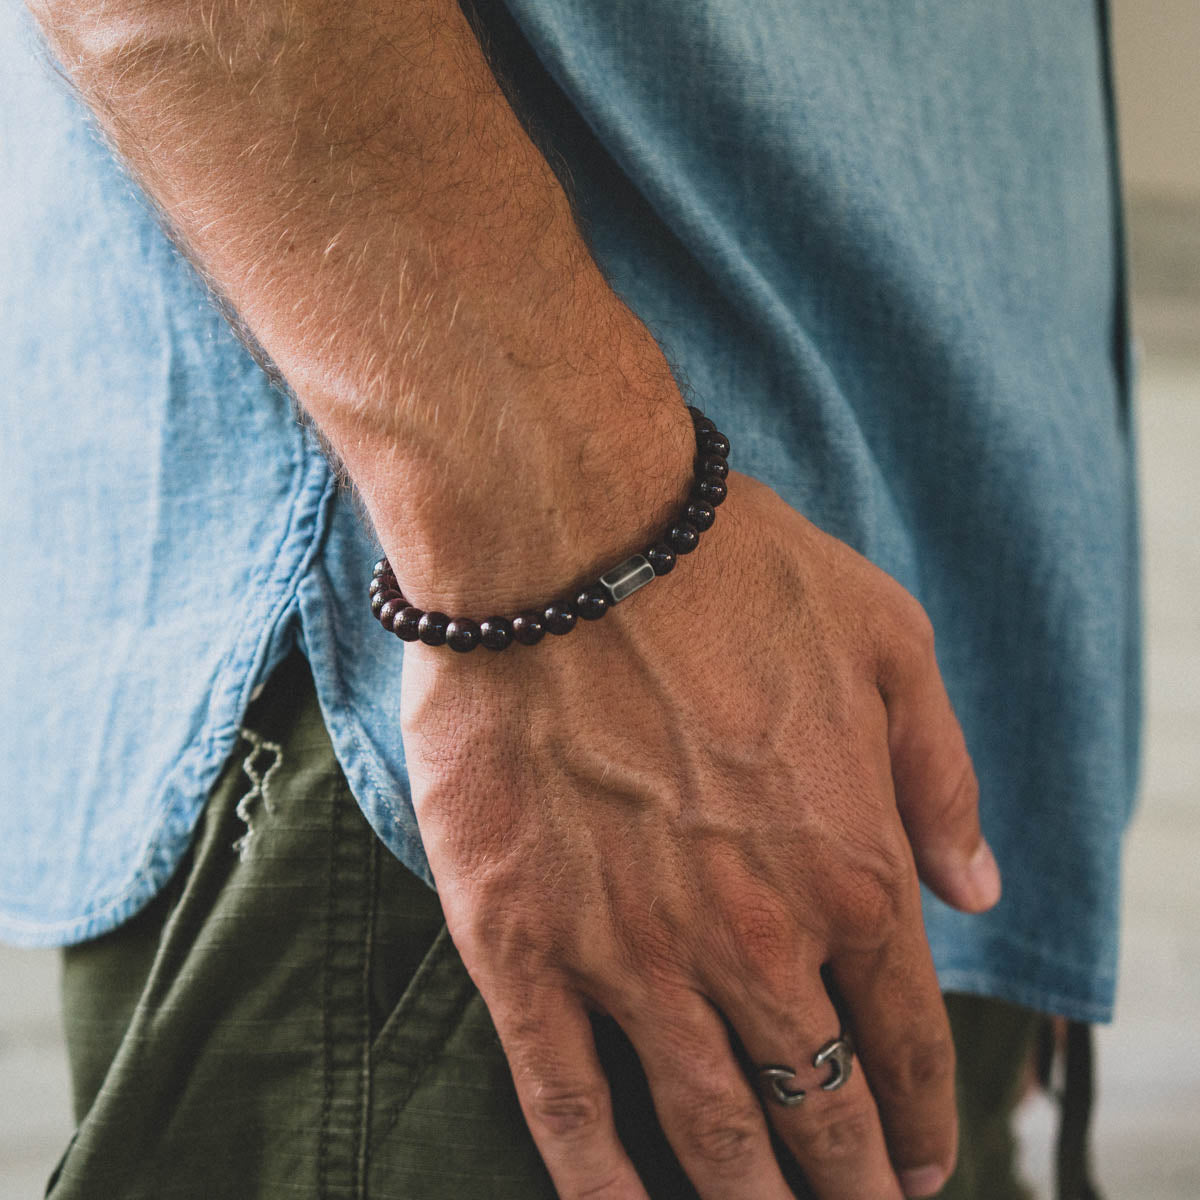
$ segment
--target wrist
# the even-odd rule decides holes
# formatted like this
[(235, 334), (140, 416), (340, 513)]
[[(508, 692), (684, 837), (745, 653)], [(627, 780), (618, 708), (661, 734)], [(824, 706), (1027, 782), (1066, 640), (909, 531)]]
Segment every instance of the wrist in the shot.
[(395, 443), (356, 447), (357, 469), (350, 469), (402, 589), (411, 602), (425, 608), (479, 616), (529, 607), (591, 580), (658, 536), (686, 498), (693, 479), (694, 433), (684, 402), (665, 368), (666, 387), (632, 387), (629, 373), (539, 397), (537, 388), (519, 387), (477, 418), (470, 430), (435, 444)]
[(584, 585), (571, 587), (568, 595), (559, 594), (547, 603), (528, 607), (510, 616), (498, 612), (481, 619), (423, 609), (406, 596), (387, 557), (375, 563), (369, 588), (371, 610), (385, 630), (407, 642), (420, 641), (431, 646), (447, 645), (457, 653), (468, 653), (482, 646), (494, 652), (508, 649), (513, 643), (534, 646), (548, 633), (561, 637), (573, 631), (579, 621), (591, 622), (601, 619), (612, 607), (657, 578), (672, 573), (680, 557), (689, 555), (697, 549), (702, 534), (711, 528), (727, 493), (729, 441), (701, 411), (689, 406), (695, 439), (696, 453), (692, 486), (686, 503), (657, 538)]

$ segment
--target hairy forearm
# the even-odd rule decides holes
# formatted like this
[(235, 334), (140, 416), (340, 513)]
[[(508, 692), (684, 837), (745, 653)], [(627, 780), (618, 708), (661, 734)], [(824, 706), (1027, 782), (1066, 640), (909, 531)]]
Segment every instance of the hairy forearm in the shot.
[(527, 600), (621, 551), (670, 510), (687, 478), (688, 430), (669, 371), (651, 337), (608, 288), (579, 237), (564, 191), (507, 104), (455, 0), (220, 0), (213, 4), (39, 0), (32, 5), (56, 53), (118, 150), (196, 259), (286, 378), (356, 482), (405, 585), (419, 602), (460, 604)]

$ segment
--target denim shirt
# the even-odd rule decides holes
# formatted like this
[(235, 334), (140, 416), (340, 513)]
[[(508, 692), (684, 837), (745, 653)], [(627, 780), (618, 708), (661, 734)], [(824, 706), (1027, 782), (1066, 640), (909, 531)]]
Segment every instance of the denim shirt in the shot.
[[(896, 577), (926, 605), (938, 634), (938, 659), (981, 780), (983, 824), (1005, 875), (1005, 897), (992, 913), (965, 917), (926, 897), (926, 924), (943, 985), (1091, 1020), (1109, 1016), (1115, 975), (1119, 844), (1135, 788), (1139, 716), (1136, 545), (1123, 278), (1104, 11), (1091, 0), (480, 0), (477, 18), (510, 99), (571, 190), (583, 230), (607, 279), (658, 338), (682, 386), (734, 439), (734, 463)], [(357, 800), (385, 843), (418, 874), (430, 878), (411, 808), (398, 713), (403, 644), (380, 633), (365, 599), (376, 542), (288, 402), (243, 350), (42, 54), (18, 0), (0, 0), (0, 564), (0, 932), (20, 944), (70, 943), (106, 932), (147, 903), (177, 866), (254, 689), (297, 640), (310, 660), (333, 745)]]

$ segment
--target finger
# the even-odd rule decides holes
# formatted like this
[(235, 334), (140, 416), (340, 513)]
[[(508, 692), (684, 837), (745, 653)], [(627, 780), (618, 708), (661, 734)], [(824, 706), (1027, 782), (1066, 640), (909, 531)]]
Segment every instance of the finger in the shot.
[(990, 908), (999, 900), (1001, 885), (998, 867), (979, 826), (978, 785), (962, 733), (936, 663), (932, 625), (919, 604), (905, 593), (903, 602), (892, 615), (891, 638), (880, 676), (880, 689), (887, 707), (889, 747), (897, 806), (910, 841), (921, 879), (944, 901), (964, 911), (975, 912)]
[(565, 989), (543, 989), (535, 998), (523, 997), (521, 1005), (500, 1003), (488, 1005), (511, 1068), (524, 1117), (561, 1200), (586, 1196), (598, 1200), (648, 1200), (647, 1194), (617, 1137), (612, 1115), (610, 1091), (596, 1052), (591, 1026), (580, 997)]
[(709, 1003), (692, 991), (682, 991), (619, 1018), (646, 1072), (658, 1117), (679, 1161), (703, 1200), (742, 1200), (750, 1195), (759, 1200), (794, 1200), (772, 1151), (767, 1125), (755, 1093), (738, 1064), (724, 1024)]
[(795, 1157), (819, 1200), (899, 1200), (901, 1194), (890, 1162), (882, 1128), (865, 1076), (851, 1064), (849, 1073), (834, 1091), (822, 1088), (836, 1075), (830, 1065), (814, 1065), (815, 1054), (842, 1033), (838, 1015), (821, 983), (816, 962), (810, 971), (798, 972), (794, 995), (769, 1000), (763, 990), (754, 995), (745, 987), (712, 996), (739, 1035), (755, 1072), (765, 1066), (783, 1066), (794, 1072), (791, 1078), (779, 1082), (788, 1092), (803, 1090), (804, 1099), (786, 1106), (774, 1094), (769, 1080), (759, 1080), (763, 1106), (774, 1128)]
[(949, 1022), (919, 918), (919, 902), (914, 881), (910, 915), (875, 952), (838, 956), (832, 963), (834, 981), (853, 1017), (856, 1045), (883, 1127), (891, 1160), (907, 1196), (921, 1197), (936, 1194), (953, 1170), (956, 1153), (955, 1057)]

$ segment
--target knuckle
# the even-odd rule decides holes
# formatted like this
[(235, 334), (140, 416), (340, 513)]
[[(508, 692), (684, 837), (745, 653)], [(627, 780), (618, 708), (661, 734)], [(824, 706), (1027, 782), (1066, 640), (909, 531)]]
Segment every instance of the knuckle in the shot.
[(727, 1098), (716, 1100), (706, 1098), (685, 1123), (683, 1134), (685, 1154), (713, 1169), (738, 1168), (752, 1155), (761, 1131), (761, 1111), (751, 1102)]
[(598, 1089), (582, 1086), (558, 1085), (539, 1087), (529, 1100), (528, 1106), (531, 1119), (539, 1128), (552, 1137), (565, 1141), (576, 1141), (585, 1139), (601, 1129), (609, 1117), (609, 1107), (606, 1095)]
[(968, 841), (978, 837), (979, 784), (972, 765), (964, 750), (962, 757), (941, 786), (935, 782), (931, 787), (927, 805), (927, 820), (930, 827), (938, 830), (944, 837), (956, 841)]
[(732, 949), (734, 959), (742, 970), (769, 987), (775, 981), (787, 979), (794, 969), (795, 940), (792, 920), (781, 902), (762, 896), (752, 896), (726, 904), (722, 916), (726, 936)]
[(955, 1070), (955, 1054), (952, 1039), (946, 1036), (905, 1043), (886, 1058), (872, 1064), (871, 1080), (872, 1088), (879, 1094), (893, 1101), (916, 1096), (926, 1097), (937, 1094), (953, 1079)]
[(964, 751), (956, 779), (947, 791), (946, 809), (947, 815), (972, 816), (978, 809), (980, 790), (978, 780), (971, 762)]
[(562, 1194), (570, 1200), (618, 1200), (629, 1195), (628, 1181), (621, 1174), (615, 1174), (596, 1181), (585, 1182), (571, 1192)]
[(477, 970), (515, 985), (548, 982), (568, 956), (571, 929), (569, 922), (545, 911), (539, 894), (522, 887), (514, 863), (506, 861), (475, 872), (468, 888), (450, 892), (443, 904), (452, 940), (474, 978)]
[(468, 914), (458, 916), (452, 931), (455, 945), (473, 978), (503, 979), (511, 986), (531, 985), (549, 980), (552, 965), (557, 961), (557, 948), (550, 928), (524, 916), (510, 905), (508, 915), (502, 919), (486, 916), (486, 906), (479, 906)]
[(837, 907), (840, 918), (840, 930), (858, 948), (871, 948), (884, 945), (898, 924), (910, 872), (902, 855), (882, 844), (869, 849), (862, 848), (856, 860), (843, 871), (839, 885)]
[(685, 973), (684, 947), (674, 920), (634, 913), (623, 914), (614, 936), (615, 946), (602, 945), (584, 946), (585, 951), (591, 951), (598, 955), (592, 971), (598, 979), (613, 975), (615, 957), (631, 984), (637, 979), (649, 986), (657, 985), (665, 990), (676, 984)]
[(896, 633), (903, 646), (915, 657), (923, 659), (932, 656), (935, 643), (935, 634), (932, 622), (924, 606), (906, 590), (900, 588), (900, 594), (893, 602), (892, 614)]
[(901, 677), (922, 673), (935, 661), (935, 634), (932, 622), (923, 605), (898, 583), (888, 590), (882, 609), (882, 648), (884, 661), (891, 664)]
[(805, 1148), (808, 1158), (826, 1167), (861, 1161), (864, 1147), (874, 1135), (875, 1119), (873, 1113), (865, 1107), (857, 1106), (853, 1108), (839, 1108), (827, 1114), (824, 1119), (812, 1125), (808, 1131)]

